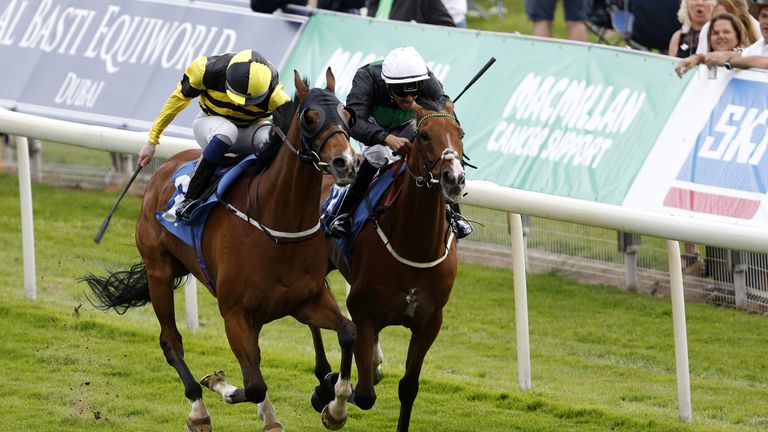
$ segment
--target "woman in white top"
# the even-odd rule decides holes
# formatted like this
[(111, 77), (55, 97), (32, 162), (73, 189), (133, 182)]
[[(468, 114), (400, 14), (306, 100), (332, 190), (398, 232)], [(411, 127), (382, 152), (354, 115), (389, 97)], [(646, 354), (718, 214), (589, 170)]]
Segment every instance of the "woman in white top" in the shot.
[[(728, 13), (722, 13), (711, 19), (709, 23), (707, 37), (710, 43), (711, 51), (734, 52), (747, 46), (746, 32), (738, 18)], [(689, 70), (697, 65), (706, 63), (706, 56), (703, 54), (694, 54), (678, 62), (675, 68), (677, 75), (681, 77)]]
[[(748, 42), (746, 46), (753, 45), (759, 38), (761, 33), (759, 22), (749, 13), (747, 0), (718, 0), (713, 15), (716, 16), (722, 13), (728, 13), (733, 15), (742, 25), (745, 29), (745, 37)], [(710, 51), (715, 51), (709, 49), (707, 38), (710, 23), (705, 24), (700, 33), (698, 46), (695, 54), (705, 54)]]

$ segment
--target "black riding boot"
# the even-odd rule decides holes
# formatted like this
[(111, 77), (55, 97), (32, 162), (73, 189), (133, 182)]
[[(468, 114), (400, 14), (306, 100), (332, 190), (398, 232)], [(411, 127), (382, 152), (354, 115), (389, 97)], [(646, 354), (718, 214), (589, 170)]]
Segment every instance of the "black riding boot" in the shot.
[(473, 228), (469, 221), (461, 215), (461, 212), (459, 204), (455, 203), (449, 205), (449, 211), (448, 217), (453, 229), (456, 234), (456, 238), (460, 239), (464, 238), (468, 236), (473, 232)]
[(343, 202), (336, 213), (336, 217), (330, 224), (329, 229), (332, 237), (339, 238), (349, 236), (352, 230), (352, 217), (356, 209), (362, 200), (377, 170), (377, 169), (366, 160), (364, 160), (361, 165), (353, 182), (349, 187)]
[(193, 210), (199, 206), (199, 199), (209, 185), (209, 183), (218, 165), (202, 157), (199, 161), (193, 176), (190, 180), (184, 200), (178, 206), (176, 212), (177, 217), (182, 220), (188, 221)]

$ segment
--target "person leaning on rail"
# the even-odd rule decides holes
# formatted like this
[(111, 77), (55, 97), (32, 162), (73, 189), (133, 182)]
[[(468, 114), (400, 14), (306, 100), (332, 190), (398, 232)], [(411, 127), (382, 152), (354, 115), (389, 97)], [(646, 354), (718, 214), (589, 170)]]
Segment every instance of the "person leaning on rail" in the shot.
[(706, 54), (704, 62), (708, 65), (713, 66), (723, 66), (727, 69), (738, 68), (746, 69), (751, 68), (755, 68), (768, 69), (768, 0), (759, 0), (750, 4), (749, 11), (760, 23), (761, 37), (753, 44), (747, 47), (741, 52), (714, 52)]
[[(325, 216), (324, 220), (334, 238), (348, 236), (351, 232), (351, 216), (361, 201), (377, 170), (388, 163), (390, 150), (396, 154), (407, 152), (410, 140), (415, 133), (415, 122), (412, 104), (422, 99), (437, 100), (443, 96), (443, 85), (427, 67), (423, 57), (411, 46), (393, 49), (383, 60), (359, 67), (353, 79), (352, 86), (345, 104), (354, 111), (359, 120), (351, 129), (351, 136), (363, 145), (362, 153), (364, 158), (358, 172), (333, 220), (328, 220), (333, 216)], [(457, 238), (467, 237), (473, 230), (471, 224), (461, 216), (458, 204), (451, 204), (450, 209), (451, 221), (455, 228)]]
[(745, 30), (738, 19), (733, 15), (728, 13), (721, 13), (710, 20), (710, 25), (708, 29), (708, 46), (711, 51), (707, 54), (694, 54), (678, 62), (674, 69), (677, 75), (681, 77), (689, 70), (697, 65), (706, 63), (706, 56), (716, 52), (725, 53), (722, 55), (736, 55), (742, 49), (747, 46), (745, 35)]
[(150, 162), (163, 132), (178, 114), (187, 107), (192, 99), (198, 98), (201, 111), (192, 123), (194, 137), (203, 150), (194, 174), (190, 181), (183, 200), (163, 215), (170, 220), (187, 219), (208, 185), (218, 165), (223, 162), (227, 153), (245, 154), (268, 142), (269, 128), (264, 126), (274, 110), (290, 100), (279, 79), (278, 71), (268, 60), (256, 51), (249, 49), (240, 52), (198, 57), (188, 65), (181, 80), (166, 102), (150, 129), (148, 142), (141, 148), (138, 163), (143, 166)]

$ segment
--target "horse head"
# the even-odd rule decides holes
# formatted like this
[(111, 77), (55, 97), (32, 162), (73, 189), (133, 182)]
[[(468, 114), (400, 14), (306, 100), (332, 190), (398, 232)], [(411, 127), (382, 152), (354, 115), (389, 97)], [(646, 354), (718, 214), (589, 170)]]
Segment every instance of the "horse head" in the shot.
[(417, 167), (409, 168), (423, 176), (422, 185), (428, 187), (439, 184), (443, 198), (448, 203), (458, 203), (462, 198), (466, 180), (464, 169), (461, 163), (463, 152), (463, 145), (462, 140), (464, 133), (455, 115), (452, 102), (448, 98), (444, 98), (428, 108), (414, 102), (412, 106), (416, 116), (416, 130), (412, 148), (409, 157), (409, 164), (416, 163)]
[(309, 88), (306, 82), (302, 80), (298, 72), (294, 71), (294, 78), (299, 104), (297, 112), (301, 143), (299, 153), (302, 159), (313, 163), (318, 169), (322, 169), (332, 175), (337, 185), (345, 185), (353, 182), (356, 172), (355, 154), (349, 142), (350, 130), (356, 120), (354, 112), (346, 107), (335, 95), (335, 78), (330, 67), (326, 71), (326, 88)]

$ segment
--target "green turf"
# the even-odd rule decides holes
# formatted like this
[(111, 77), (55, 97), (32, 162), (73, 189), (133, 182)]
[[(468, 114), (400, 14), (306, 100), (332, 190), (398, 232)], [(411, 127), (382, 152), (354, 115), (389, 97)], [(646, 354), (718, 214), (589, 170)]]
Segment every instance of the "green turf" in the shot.
[[(580, 285), (554, 274), (528, 276), (533, 391), (518, 389), (512, 280), (511, 271), (462, 264), (441, 334), (426, 359), (412, 423), (413, 431), (609, 431), (743, 431), (768, 430), (768, 378), (764, 372), (768, 349), (763, 340), (768, 328), (767, 318), (703, 304), (687, 305), (694, 421), (690, 424), (679, 423), (670, 301), (620, 292), (611, 287)], [(4, 174), (0, 178), (0, 258), (5, 265), (0, 272), (0, 349), (3, 366), (0, 370), (0, 413), (8, 430), (53, 431), (136, 431), (181, 430), (189, 408), (176, 373), (165, 362), (157, 341), (158, 326), (150, 306), (133, 310), (123, 316), (96, 311), (82, 297), (86, 287), (75, 280), (87, 272), (103, 273), (103, 267), (125, 268), (139, 259), (132, 237), (140, 199), (128, 195), (115, 215), (100, 246), (90, 240), (116, 198), (117, 193), (84, 192), (39, 185), (33, 187), (34, 196), (38, 301), (24, 301), (18, 182)], [(263, 371), (280, 418), (291, 431), (323, 430), (307, 399), (314, 385), (311, 342), (308, 331), (290, 318), (267, 325), (262, 335)], [(177, 294), (177, 308), (189, 365), (196, 377), (224, 368), (236, 384), (241, 381), (239, 369), (228, 347), (214, 298), (200, 289), (200, 330), (195, 334), (183, 328), (183, 296)], [(352, 406), (346, 431), (394, 431), (398, 413), (397, 382), (402, 374), (408, 335), (404, 328), (388, 328), (381, 334), (385, 353), (385, 378), (377, 389), (379, 400), (369, 413)], [(260, 429), (254, 405), (228, 406), (207, 389), (205, 395), (217, 431)], [(333, 334), (325, 333), (329, 356), (336, 366), (339, 354)], [(342, 289), (337, 275), (332, 280), (337, 297)]]

